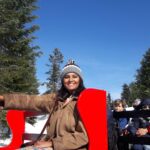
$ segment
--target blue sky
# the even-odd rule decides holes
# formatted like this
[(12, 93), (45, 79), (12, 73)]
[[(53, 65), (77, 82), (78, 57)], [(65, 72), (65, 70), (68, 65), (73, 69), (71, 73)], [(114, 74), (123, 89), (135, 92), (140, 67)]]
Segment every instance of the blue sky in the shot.
[[(150, 46), (150, 13), (149, 9), (150, 5), (150, 0), (101, 0), (39, 0), (37, 4), (39, 6), (38, 10), (33, 13), (40, 17), (33, 22), (40, 26), (40, 30), (36, 31), (35, 35), (39, 38), (33, 42), (40, 46), (40, 50), (44, 53), (41, 57), (37, 59), (37, 77), (41, 83), (45, 81), (47, 77), (45, 73), (49, 68), (45, 66), (48, 62), (48, 55), (51, 54), (54, 48), (59, 48), (64, 56), (65, 62), (70, 58), (74, 59), (83, 71), (85, 86), (88, 88), (96, 88), (109, 91), (113, 99), (119, 98), (122, 90), (122, 85), (125, 83), (130, 83), (135, 80), (136, 71), (140, 66), (140, 62), (143, 56)], [(45, 87), (39, 87), (41, 93), (45, 91)]]

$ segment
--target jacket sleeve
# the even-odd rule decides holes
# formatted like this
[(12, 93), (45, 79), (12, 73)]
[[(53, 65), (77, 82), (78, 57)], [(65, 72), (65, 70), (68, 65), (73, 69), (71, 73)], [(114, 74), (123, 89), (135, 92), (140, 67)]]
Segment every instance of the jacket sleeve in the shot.
[(42, 96), (34, 95), (18, 94), (7, 94), (2, 96), (4, 96), (4, 107), (5, 109), (9, 109), (26, 110), (39, 111), (50, 112), (52, 108), (54, 105), (56, 97), (56, 95), (54, 94), (40, 95)]
[(88, 137), (84, 127), (83, 124), (79, 118), (76, 130), (74, 133), (68, 133), (63, 136), (60, 136), (52, 139), (53, 145), (54, 150), (70, 150), (79, 149), (83, 147), (87, 146), (88, 142)]

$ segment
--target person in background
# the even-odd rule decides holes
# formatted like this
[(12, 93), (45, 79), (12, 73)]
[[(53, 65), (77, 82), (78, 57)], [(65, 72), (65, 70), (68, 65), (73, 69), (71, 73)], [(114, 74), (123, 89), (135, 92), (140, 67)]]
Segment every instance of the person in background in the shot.
[(84, 86), (82, 72), (79, 66), (76, 65), (74, 61), (69, 61), (67, 65), (62, 69), (61, 76), (61, 86), (60, 90), (56, 93), (44, 95), (39, 96), (39, 95), (14, 94), (8, 94), (2, 95), (0, 96), (0, 100), (3, 105), (5, 109), (31, 110), (47, 112), (51, 114), (47, 126), (47, 135), (40, 140), (36, 142), (33, 146), (22, 148), (20, 149), (23, 150), (34, 150), (38, 149), (43, 150), (87, 150), (88, 142), (88, 137), (86, 131), (78, 113), (76, 105), (78, 98), (80, 94), (85, 88)]
[(107, 108), (107, 121), (108, 135), (108, 150), (118, 150), (117, 143), (118, 137), (115, 124), (115, 119), (113, 117), (113, 113), (111, 109), (109, 108)]
[[(150, 137), (150, 117), (140, 117), (138, 118), (134, 118), (132, 119), (132, 123), (129, 124), (128, 129), (129, 133), (134, 136), (143, 137), (141, 136)], [(150, 99), (143, 99), (145, 100), (141, 100), (141, 102), (138, 107), (139, 110), (150, 110)], [(150, 145), (136, 144), (134, 144), (132, 149), (135, 150), (150, 150)]]
[[(120, 112), (125, 111), (126, 106), (126, 102), (124, 100), (118, 99), (119, 100), (115, 100), (113, 104), (114, 110), (116, 112)], [(116, 120), (117, 122), (117, 126), (119, 135), (122, 135), (123, 133), (123, 131), (126, 127), (128, 123), (128, 119), (126, 118), (118, 118), (120, 119)]]
[[(122, 136), (124, 135), (124, 131), (126, 131), (126, 128), (128, 124), (128, 119), (126, 118), (118, 118), (120, 119), (116, 119), (116, 127), (118, 135), (118, 136)], [(126, 102), (124, 100), (118, 99), (116, 100), (115, 100), (113, 104), (114, 112), (118, 112), (127, 111), (125, 110), (126, 106)], [(128, 150), (128, 145), (120, 142), (118, 142), (117, 146), (118, 144), (118, 150)]]
[[(132, 104), (133, 110), (134, 111), (138, 111), (140, 109), (140, 105), (141, 101), (140, 99), (135, 99)], [(128, 124), (131, 124), (133, 119), (134, 118), (129, 118), (129, 120)]]
[(132, 104), (132, 105), (134, 109), (135, 110), (139, 110), (140, 102), (141, 104), (141, 99), (135, 99)]

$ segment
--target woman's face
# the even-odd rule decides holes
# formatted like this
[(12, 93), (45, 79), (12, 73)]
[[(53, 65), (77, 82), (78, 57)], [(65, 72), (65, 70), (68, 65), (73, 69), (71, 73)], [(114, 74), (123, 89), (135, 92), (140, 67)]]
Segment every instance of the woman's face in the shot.
[(70, 92), (72, 92), (77, 89), (80, 83), (80, 77), (75, 73), (69, 73), (65, 75), (63, 79), (63, 83), (66, 89)]

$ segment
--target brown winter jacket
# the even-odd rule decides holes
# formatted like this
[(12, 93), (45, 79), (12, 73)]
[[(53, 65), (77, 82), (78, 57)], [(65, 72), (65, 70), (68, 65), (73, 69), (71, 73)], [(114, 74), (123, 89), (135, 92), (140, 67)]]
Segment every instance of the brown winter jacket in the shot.
[[(52, 140), (54, 150), (87, 150), (87, 148), (88, 138), (84, 127), (81, 121), (77, 112), (76, 105), (76, 101), (72, 100), (65, 106), (64, 107), (64, 102), (58, 101), (58, 107), (53, 112), (48, 125), (47, 126), (47, 138)], [(5, 109), (12, 109), (27, 110), (31, 110), (47, 112), (51, 113), (57, 99), (56, 98), (56, 94), (50, 94), (39, 96), (34, 96), (22, 94), (6, 94), (8, 95), (4, 95)]]

